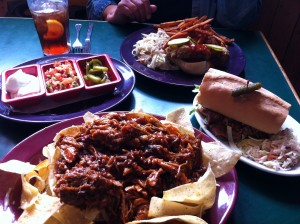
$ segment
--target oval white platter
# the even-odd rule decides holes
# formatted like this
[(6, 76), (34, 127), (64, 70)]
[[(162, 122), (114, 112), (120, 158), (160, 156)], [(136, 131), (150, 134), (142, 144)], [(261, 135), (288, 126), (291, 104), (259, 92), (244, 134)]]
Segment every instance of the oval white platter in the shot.
[[(244, 156), (241, 156), (240, 160), (245, 163), (249, 165), (262, 171), (267, 172), (273, 174), (284, 176), (300, 176), (300, 162), (294, 167), (290, 170), (276, 170), (269, 168), (250, 159)], [(216, 141), (221, 143), (223, 146), (232, 150), (236, 150), (230, 146), (228, 142), (224, 142), (219, 139), (212, 133), (206, 127), (204, 119), (201, 117), (199, 113), (195, 111), (195, 117), (199, 124), (201, 129), (202, 130), (210, 137)], [(282, 128), (288, 128), (292, 129), (295, 136), (297, 136), (298, 142), (300, 141), (300, 124), (293, 118), (289, 115), (288, 115), (285, 121), (282, 126)], [(193, 101), (193, 106), (196, 107), (197, 103), (196, 96)]]

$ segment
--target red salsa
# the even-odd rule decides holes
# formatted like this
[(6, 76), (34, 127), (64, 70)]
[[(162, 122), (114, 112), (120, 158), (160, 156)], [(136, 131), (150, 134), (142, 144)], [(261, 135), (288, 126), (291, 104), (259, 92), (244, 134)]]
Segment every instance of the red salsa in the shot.
[(73, 66), (71, 61), (67, 61), (61, 62), (55, 62), (53, 66), (54, 67), (49, 68), (44, 74), (44, 76), (46, 84), (46, 88), (49, 93), (50, 93), (67, 89), (75, 88), (75, 87), (79, 86), (79, 82), (77, 74)]

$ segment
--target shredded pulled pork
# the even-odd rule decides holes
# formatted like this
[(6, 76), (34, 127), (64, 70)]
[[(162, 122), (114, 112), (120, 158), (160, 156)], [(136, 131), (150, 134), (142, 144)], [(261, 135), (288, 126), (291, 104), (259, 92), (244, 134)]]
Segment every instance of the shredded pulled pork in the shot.
[(109, 113), (102, 116), (91, 124), (84, 124), (76, 137), (64, 136), (56, 143), (62, 155), (55, 165), (55, 169), (57, 181), (54, 191), (62, 202), (84, 209), (97, 208), (102, 211), (101, 216), (97, 219), (108, 223), (123, 223), (134, 220), (147, 219), (151, 196), (162, 196), (163, 191), (179, 185), (196, 181), (204, 173), (201, 156), (201, 136), (195, 137), (180, 133), (173, 125), (163, 124), (153, 116), (137, 113)]
[(230, 126), (232, 131), (232, 141), (238, 148), (242, 150), (244, 156), (258, 163), (275, 170), (290, 170), (294, 167), (299, 164), (300, 154), (300, 145), (296, 136), (294, 135), (292, 130), (288, 128), (281, 130), (276, 134), (272, 135), (265, 133), (242, 123), (226, 117), (216, 112), (206, 108), (202, 107), (199, 111), (206, 119), (206, 123), (207, 127), (216, 137), (229, 142), (227, 130), (227, 126)]
[(206, 119), (206, 124), (208, 129), (218, 138), (228, 141), (227, 128), (229, 125), (232, 129), (232, 137), (234, 142), (236, 142), (248, 137), (250, 137), (260, 139), (265, 139), (269, 137), (270, 137), (270, 135), (254, 128), (237, 121), (236, 121), (216, 112), (206, 108), (202, 107), (199, 111)]

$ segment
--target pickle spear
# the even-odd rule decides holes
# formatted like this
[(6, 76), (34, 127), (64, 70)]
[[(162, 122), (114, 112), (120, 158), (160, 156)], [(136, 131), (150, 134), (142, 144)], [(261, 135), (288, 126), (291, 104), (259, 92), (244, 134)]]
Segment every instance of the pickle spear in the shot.
[(236, 88), (232, 90), (232, 94), (231, 95), (235, 97), (245, 94), (253, 92), (256, 90), (260, 89), (262, 86), (262, 84), (258, 82), (256, 83), (251, 83), (247, 85)]

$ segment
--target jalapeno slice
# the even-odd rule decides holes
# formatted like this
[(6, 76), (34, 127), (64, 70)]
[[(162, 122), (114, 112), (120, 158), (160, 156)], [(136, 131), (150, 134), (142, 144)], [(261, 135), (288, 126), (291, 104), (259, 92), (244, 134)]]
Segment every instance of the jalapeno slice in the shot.
[(86, 63), (86, 75), (84, 76), (85, 80), (87, 80), (93, 83), (94, 84), (100, 84), (109, 81), (107, 74), (108, 70), (108, 67), (104, 66), (100, 60), (98, 59), (92, 59), (91, 61), (87, 62)]

